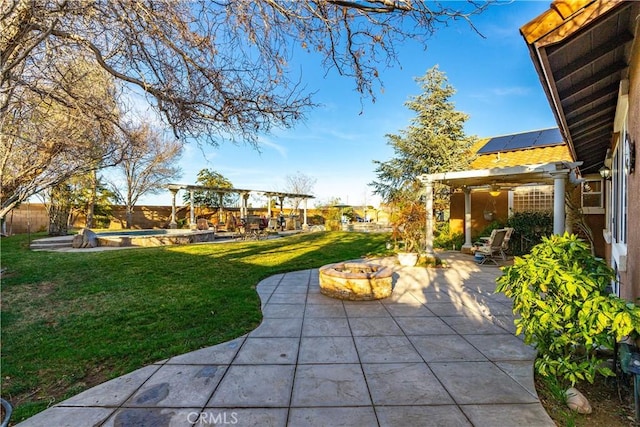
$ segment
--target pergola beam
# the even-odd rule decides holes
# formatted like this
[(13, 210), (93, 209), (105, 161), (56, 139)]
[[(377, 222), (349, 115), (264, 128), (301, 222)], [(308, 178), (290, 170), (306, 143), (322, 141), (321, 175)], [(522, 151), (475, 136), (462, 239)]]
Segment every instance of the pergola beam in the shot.
[(241, 216), (245, 216), (248, 214), (247, 201), (250, 193), (262, 194), (268, 197), (267, 209), (271, 216), (271, 209), (270, 205), (271, 197), (278, 197), (282, 204), (285, 198), (297, 198), (303, 200), (304, 216), (303, 229), (308, 229), (307, 218), (307, 203), (308, 199), (315, 198), (315, 196), (306, 194), (258, 190), (231, 188), (198, 185), (178, 184), (173, 183), (165, 185), (172, 195), (172, 209), (170, 225), (171, 228), (177, 228), (176, 213), (176, 195), (181, 190), (189, 191), (190, 199), (190, 226), (195, 229), (194, 191), (211, 191), (225, 194), (230, 193), (239, 194), (241, 198), (241, 204), (240, 208)]

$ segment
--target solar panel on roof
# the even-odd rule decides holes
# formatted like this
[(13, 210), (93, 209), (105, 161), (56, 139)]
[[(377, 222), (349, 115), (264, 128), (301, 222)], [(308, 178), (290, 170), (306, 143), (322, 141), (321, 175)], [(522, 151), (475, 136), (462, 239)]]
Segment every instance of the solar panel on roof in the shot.
[(512, 139), (513, 135), (504, 136), (492, 138), (478, 151), (479, 154), (483, 154), (501, 151), (505, 151), (504, 150), (510, 140)]
[(500, 152), (512, 151), (530, 148), (546, 146), (558, 145), (565, 144), (558, 128), (550, 129), (534, 131), (511, 135), (508, 135), (492, 138), (478, 151), (478, 154), (486, 154)]
[(539, 136), (535, 142), (535, 147), (543, 146), (558, 145), (564, 143), (562, 136), (558, 128), (553, 129), (549, 129), (541, 131)]
[(534, 131), (515, 135), (510, 142), (505, 148), (505, 151), (515, 150), (529, 148), (533, 147), (536, 140), (540, 133), (539, 131)]

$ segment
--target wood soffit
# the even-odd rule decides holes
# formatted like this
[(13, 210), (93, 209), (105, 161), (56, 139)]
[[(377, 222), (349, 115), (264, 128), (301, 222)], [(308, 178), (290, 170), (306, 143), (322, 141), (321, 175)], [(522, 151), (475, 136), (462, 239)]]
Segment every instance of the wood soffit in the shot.
[(616, 103), (621, 81), (628, 78), (631, 46), (634, 40), (635, 28), (635, 18), (640, 12), (640, 2), (613, 0), (555, 0), (547, 11), (523, 26), (520, 30), (529, 47), (531, 56), (560, 128), (576, 159), (584, 162), (580, 170), (584, 173), (593, 173), (602, 165), (612, 137)]

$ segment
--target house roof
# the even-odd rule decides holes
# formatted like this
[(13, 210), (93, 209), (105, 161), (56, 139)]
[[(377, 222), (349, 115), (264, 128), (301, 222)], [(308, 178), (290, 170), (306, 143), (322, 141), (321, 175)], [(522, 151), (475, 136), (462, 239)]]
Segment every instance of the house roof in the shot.
[(508, 167), (532, 164), (537, 164), (562, 161), (572, 161), (571, 154), (568, 146), (565, 144), (554, 146), (528, 149), (480, 155), (472, 162), (470, 170), (500, 168)]
[(640, 2), (613, 0), (556, 0), (551, 3), (550, 9), (523, 26), (520, 30), (529, 48), (533, 62), (562, 133), (569, 144), (575, 159), (583, 161), (581, 169), (582, 174), (596, 172), (603, 164), (607, 149), (611, 144), (616, 109), (620, 93), (625, 90), (620, 83), (628, 78), (630, 51), (634, 39), (635, 23), (634, 19), (640, 12)]
[(544, 129), (494, 137), (489, 139), (487, 143), (477, 152), (480, 154), (487, 154), (500, 152), (560, 145), (565, 144), (565, 141), (557, 128)]
[(554, 175), (561, 173), (569, 174), (570, 179), (576, 178), (572, 172), (582, 163), (573, 161), (568, 145), (562, 140), (557, 128), (531, 131), (488, 138), (480, 139), (470, 150), (478, 154), (467, 170), (462, 171), (428, 174), (424, 174), (419, 177), (423, 182), (438, 181), (455, 188), (467, 187), (472, 188), (484, 188), (497, 185), (504, 188), (510, 188), (521, 185), (534, 183), (541, 184), (553, 184)]
[(471, 170), (489, 169), (555, 162), (572, 162), (571, 152), (559, 133), (557, 128), (553, 128), (499, 136), (480, 140), (472, 149), (477, 155), (470, 165)]

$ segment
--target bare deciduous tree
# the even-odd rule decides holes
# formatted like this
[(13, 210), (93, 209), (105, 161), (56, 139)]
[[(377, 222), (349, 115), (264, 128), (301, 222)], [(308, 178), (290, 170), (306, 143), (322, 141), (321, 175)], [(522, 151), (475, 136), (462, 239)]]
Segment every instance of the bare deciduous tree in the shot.
[[(44, 178), (43, 173), (68, 161), (71, 166), (62, 175), (72, 173), (80, 156), (71, 155), (59, 162), (59, 155), (49, 155), (49, 163), (10, 159), (10, 152), (55, 152), (60, 145), (61, 135), (78, 133), (78, 122), (95, 122), (93, 140), (107, 141), (107, 129), (113, 121), (104, 104), (111, 105), (107, 94), (92, 96), (73, 96), (75, 86), (61, 83), (61, 64), (68, 58), (79, 58), (107, 73), (122, 85), (120, 89), (143, 93), (179, 137), (196, 138), (216, 146), (222, 140), (245, 141), (257, 147), (257, 135), (276, 126), (288, 127), (303, 116), (313, 102), (298, 73), (290, 69), (289, 62), (293, 55), (305, 51), (318, 53), (325, 68), (353, 78), (357, 91), (374, 99), (381, 69), (398, 61), (396, 46), (411, 37), (424, 42), (439, 26), (456, 19), (467, 20), (487, 7), (489, 2), (470, 0), (463, 2), (428, 2), (420, 0), (321, 0), (295, 1), (269, 0), (131, 0), (87, 1), (3, 0), (0, 4), (0, 111), (2, 118), (2, 216), (26, 196), (65, 180)], [(56, 104), (75, 112), (74, 121), (61, 112), (59, 119), (53, 118), (44, 107)], [(12, 176), (33, 177), (18, 185)], [(81, 168), (98, 167), (97, 163), (87, 162)], [(96, 90), (111, 86), (94, 85)]]
[(3, 30), (0, 36), (2, 100), (0, 110), (6, 112), (8, 98), (16, 87), (26, 83), (24, 78), (41, 60), (46, 51), (54, 55), (70, 50), (92, 55), (97, 64), (116, 78), (143, 91), (179, 136), (203, 137), (216, 146), (221, 135), (255, 142), (255, 135), (275, 125), (288, 126), (301, 117), (312, 101), (300, 83), (300, 77), (290, 72), (288, 64), (293, 52), (300, 49), (316, 52), (321, 55), (324, 67), (354, 78), (357, 90), (372, 97), (381, 68), (397, 61), (396, 43), (412, 38), (425, 40), (440, 26), (455, 18), (470, 21), (471, 16), (484, 10), (488, 3), (472, 0), (465, 2), (427, 2), (420, 0), (320, 0), (298, 1), (266, 0), (213, 1), (207, 0), (178, 1), (171, 0), (49, 1), (14, 0), (3, 2), (0, 23)]
[(132, 220), (135, 206), (142, 195), (156, 193), (161, 190), (163, 186), (181, 175), (181, 169), (175, 165), (182, 154), (183, 144), (179, 141), (165, 138), (147, 124), (136, 126), (130, 125), (123, 133), (128, 140), (123, 155), (122, 160), (115, 168), (118, 173), (113, 177), (109, 181), (117, 200), (125, 205), (126, 211), (126, 227), (131, 228), (133, 224)]
[[(297, 194), (311, 194), (316, 183), (317, 179), (307, 175), (297, 170), (296, 174), (287, 175), (285, 179), (285, 192)], [(291, 198), (290, 201), (292, 210), (296, 211), (299, 209), (302, 198)]]
[(0, 218), (4, 217), (12, 208), (32, 195), (66, 181), (73, 175), (82, 174), (102, 166), (117, 162), (121, 148), (114, 137), (117, 131), (116, 125), (120, 115), (115, 98), (116, 91), (111, 77), (102, 70), (93, 67), (81, 58), (57, 61), (52, 58), (43, 59), (42, 68), (47, 70), (46, 76), (33, 74), (24, 78), (33, 78), (29, 86), (18, 85), (12, 88), (11, 94), (6, 101), (0, 123)]

